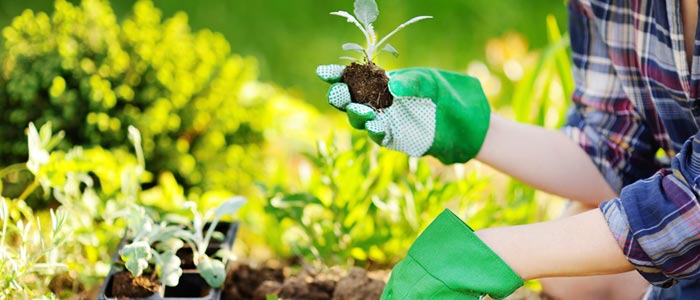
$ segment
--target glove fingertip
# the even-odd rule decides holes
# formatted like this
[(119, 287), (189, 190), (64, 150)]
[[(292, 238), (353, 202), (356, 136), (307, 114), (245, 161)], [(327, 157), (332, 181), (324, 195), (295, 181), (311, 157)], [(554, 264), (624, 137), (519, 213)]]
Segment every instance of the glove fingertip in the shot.
[(384, 146), (386, 145), (388, 141), (386, 141), (387, 133), (384, 126), (381, 122), (374, 120), (368, 121), (365, 125), (371, 139), (378, 144)]
[(319, 78), (329, 83), (334, 83), (339, 82), (342, 78), (343, 73), (345, 69), (345, 65), (332, 64), (328, 65), (321, 65), (316, 68), (316, 73)]
[(351, 103), (351, 97), (348, 86), (344, 83), (334, 83), (329, 89), (327, 97), (328, 103), (341, 111), (345, 111), (348, 104)]
[(346, 106), (347, 115), (351, 125), (352, 126), (357, 129), (365, 129), (365, 123), (374, 119), (375, 117), (374, 110), (369, 106), (357, 103), (351, 103)]

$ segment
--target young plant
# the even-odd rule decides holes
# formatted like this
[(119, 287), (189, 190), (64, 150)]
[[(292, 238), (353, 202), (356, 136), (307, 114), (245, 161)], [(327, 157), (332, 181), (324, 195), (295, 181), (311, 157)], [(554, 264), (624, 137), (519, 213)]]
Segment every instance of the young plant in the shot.
[[(224, 281), (226, 273), (224, 262), (221, 260), (209, 257), (206, 253), (212, 238), (216, 238), (215, 233), (215, 229), (220, 220), (223, 215), (229, 215), (235, 213), (247, 200), (243, 197), (238, 196), (230, 198), (219, 206), (213, 209), (208, 211), (203, 215), (198, 211), (196, 203), (190, 201), (186, 203), (186, 207), (192, 211), (193, 215), (192, 223), (190, 225), (190, 231), (179, 231), (178, 236), (187, 242), (193, 250), (193, 261), (201, 275), (210, 286), (216, 288), (221, 287)], [(225, 247), (214, 256), (223, 256), (227, 257), (230, 256), (230, 250)], [(204, 234), (206, 220), (210, 220), (208, 228)], [(224, 239), (220, 236), (219, 240)], [(223, 253), (228, 251), (227, 255)]]
[(25, 215), (27, 219), (12, 220), (11, 212), (17, 208), (11, 208), (13, 201), (0, 196), (0, 221), (2, 225), (0, 233), (0, 299), (33, 299), (41, 297), (54, 298), (56, 295), (42, 294), (41, 290), (48, 285), (50, 276), (69, 269), (67, 265), (59, 262), (58, 255), (67, 238), (67, 234), (64, 227), (67, 215), (61, 209), (49, 211), (51, 224), (47, 234), (43, 233), (40, 218), (29, 211)]
[(355, 43), (346, 43), (342, 45), (343, 50), (356, 52), (362, 55), (365, 63), (358, 63), (359, 59), (348, 57), (341, 57), (354, 61), (346, 68), (341, 81), (348, 85), (353, 102), (368, 104), (376, 109), (386, 108), (392, 104), (393, 98), (388, 90), (388, 78), (383, 69), (379, 67), (373, 62), (379, 52), (384, 51), (398, 57), (398, 51), (386, 41), (401, 29), (413, 23), (426, 19), (432, 18), (432, 16), (421, 16), (415, 17), (403, 23), (380, 40), (377, 35), (372, 24), (377, 18), (379, 11), (375, 0), (355, 0), (354, 5), (354, 16), (345, 11), (330, 12), (331, 14), (346, 18), (348, 22), (355, 24), (364, 35), (366, 44), (364, 47)]
[(185, 244), (175, 236), (183, 229), (178, 226), (168, 225), (163, 222), (159, 223), (155, 223), (146, 213), (144, 207), (133, 205), (127, 209), (127, 225), (132, 236), (132, 241), (124, 246), (119, 252), (121, 258), (124, 262), (124, 267), (135, 276), (141, 276), (145, 270), (147, 270), (151, 264), (155, 265), (156, 271), (160, 278), (162, 284), (168, 286), (176, 286), (182, 273), (180, 266), (181, 261), (174, 253)]

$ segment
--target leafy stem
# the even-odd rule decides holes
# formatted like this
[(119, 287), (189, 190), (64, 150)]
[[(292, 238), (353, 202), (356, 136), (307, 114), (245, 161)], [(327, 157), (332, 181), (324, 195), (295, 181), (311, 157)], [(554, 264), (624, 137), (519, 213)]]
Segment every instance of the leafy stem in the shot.
[(375, 32), (372, 24), (376, 19), (379, 13), (375, 0), (356, 0), (354, 4), (354, 16), (346, 11), (341, 11), (331, 12), (330, 14), (346, 18), (349, 23), (352, 23), (358, 27), (364, 35), (366, 44), (364, 47), (354, 43), (346, 43), (342, 45), (343, 50), (356, 52), (363, 54), (368, 63), (372, 62), (379, 51), (386, 51), (398, 57), (398, 51), (386, 41), (404, 27), (422, 20), (432, 18), (432, 16), (421, 16), (415, 17), (405, 22), (400, 25), (379, 41)]

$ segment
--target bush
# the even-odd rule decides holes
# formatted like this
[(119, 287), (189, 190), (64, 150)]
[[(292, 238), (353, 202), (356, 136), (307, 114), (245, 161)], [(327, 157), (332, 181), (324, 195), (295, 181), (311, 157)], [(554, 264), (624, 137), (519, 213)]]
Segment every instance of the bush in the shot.
[(70, 145), (97, 146), (113, 149), (128, 146), (126, 127), (135, 125), (143, 135), (145, 159), (149, 161), (148, 170), (156, 174), (169, 170), (186, 190), (199, 192), (216, 188), (226, 188), (236, 193), (250, 184), (260, 144), (264, 141), (263, 128), (272, 118), (260, 93), (276, 94), (280, 91), (264, 92), (269, 88), (256, 82), (256, 64), (254, 60), (231, 54), (229, 43), (220, 34), (205, 30), (191, 33), (186, 15), (181, 12), (162, 22), (161, 13), (150, 1), (137, 1), (130, 15), (120, 24), (106, 0), (84, 0), (78, 7), (64, 0), (57, 0), (52, 16), (26, 10), (2, 31), (5, 49), (2, 55), (2, 75), (0, 79), (0, 106), (7, 108), (0, 111), (0, 166), (26, 160), (27, 152), (23, 129), (32, 121), (39, 126), (50, 121), (56, 130), (65, 131), (65, 140), (58, 149), (67, 149)]

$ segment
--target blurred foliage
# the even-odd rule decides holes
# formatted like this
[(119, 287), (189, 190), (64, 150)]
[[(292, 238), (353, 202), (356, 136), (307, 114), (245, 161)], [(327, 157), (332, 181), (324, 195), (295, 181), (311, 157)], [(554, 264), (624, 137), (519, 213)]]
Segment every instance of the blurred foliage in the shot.
[[(345, 141), (339, 141), (333, 136), (325, 141), (319, 142), (317, 152), (306, 159), (300, 166), (300, 181), (298, 186), (278, 185), (267, 187), (268, 202), (264, 210), (280, 222), (271, 228), (279, 232), (281, 245), (288, 245), (295, 254), (299, 254), (312, 261), (319, 261), (329, 265), (371, 264), (387, 267), (399, 260), (420, 231), (451, 201), (467, 203), (461, 200), (473, 198), (486, 187), (486, 180), (473, 177), (469, 181), (464, 178), (456, 178), (449, 168), (441, 168), (431, 164), (429, 160), (410, 158), (402, 154), (377, 147), (364, 136), (353, 136), (348, 149), (341, 149)], [(436, 168), (443, 169), (437, 173)]]
[[(2, 214), (3, 222), (31, 224), (52, 224), (53, 214), (46, 210), (37, 210), (26, 204), (27, 197), (36, 189), (41, 188), (46, 195), (52, 194), (57, 202), (51, 205), (57, 207), (58, 215), (66, 216), (60, 226), (61, 243), (43, 243), (38, 247), (27, 248), (25, 255), (38, 258), (34, 260), (3, 260), (3, 274), (9, 274), (9, 263), (26, 269), (35, 264), (63, 265), (43, 269), (42, 273), (20, 279), (27, 285), (8, 290), (14, 299), (28, 299), (44, 295), (69, 296), (97, 283), (108, 272), (112, 252), (118, 241), (121, 230), (110, 222), (105, 222), (109, 213), (135, 200), (136, 192), (139, 188), (139, 179), (134, 176), (137, 165), (136, 158), (121, 150), (110, 152), (100, 148), (85, 149), (77, 146), (68, 151), (51, 150), (61, 135), (52, 136), (51, 124), (45, 124), (39, 131), (31, 124), (28, 131), (30, 148), (32, 153), (27, 163), (19, 163), (0, 170), (3, 180), (11, 183), (23, 173), (29, 173), (32, 181), (24, 186), (26, 190), (17, 197), (1, 198), (7, 202), (8, 211)], [(0, 249), (11, 249), (28, 243), (26, 239), (20, 238), (13, 232), (3, 232), (2, 239), (7, 242)], [(67, 285), (48, 283), (59, 276), (66, 282), (75, 282)]]
[[(164, 16), (171, 16), (180, 11), (186, 12), (194, 29), (208, 29), (222, 33), (231, 44), (233, 52), (256, 57), (263, 81), (271, 81), (294, 90), (295, 96), (303, 98), (322, 110), (328, 110), (325, 99), (325, 93), (313, 71), (318, 64), (343, 63), (338, 57), (345, 54), (340, 47), (344, 41), (362, 42), (362, 38), (354, 27), (328, 14), (332, 11), (352, 10), (352, 0), (297, 0), (293, 1), (277, 0), (242, 1), (209, 0), (205, 1), (170, 0), (155, 0), (155, 6), (162, 10)], [(398, 60), (389, 55), (380, 57), (380, 63), (387, 69), (415, 66), (428, 66), (463, 71), (471, 61), (485, 59), (487, 55), (481, 48), (490, 40), (513, 30), (519, 31), (534, 49), (539, 49), (547, 45), (544, 19), (549, 14), (554, 14), (561, 26), (565, 25), (566, 8), (560, 0), (546, 0), (455, 1), (447, 0), (415, 1), (377, 0), (381, 14), (375, 28), (381, 34), (385, 34), (395, 26), (413, 16), (422, 15), (431, 15), (435, 17), (393, 37), (392, 44), (402, 52)], [(11, 19), (27, 7), (38, 11), (51, 12), (53, 0), (38, 0), (26, 1), (0, 0), (0, 26), (8, 25)], [(119, 19), (126, 18), (136, 0), (119, 0), (111, 3)]]
[[(129, 207), (135, 204), (144, 205), (150, 214), (159, 218), (188, 218), (193, 213), (185, 207), (186, 200), (181, 187), (167, 180), (162, 180), (160, 184), (145, 190), (140, 187), (150, 175), (144, 173), (144, 162), (141, 158), (140, 137), (135, 138), (132, 129), (131, 140), (135, 148), (136, 156), (122, 149), (108, 150), (98, 147), (84, 148), (77, 145), (66, 151), (52, 149), (63, 134), (53, 134), (51, 124), (47, 123), (38, 131), (31, 122), (27, 132), (31, 154), (27, 163), (19, 163), (0, 169), (0, 177), (10, 182), (21, 173), (30, 173), (32, 182), (25, 185), (27, 191), (16, 197), (0, 197), (0, 220), (3, 224), (0, 240), (0, 286), (11, 288), (2, 290), (10, 295), (8, 299), (33, 299), (40, 296), (59, 296), (63, 298), (79, 294), (81, 298), (96, 298), (88, 293), (108, 274), (114, 252), (126, 226), (120, 218)], [(34, 190), (40, 188), (55, 199), (52, 210), (37, 210), (28, 205), (26, 199)], [(229, 195), (218, 195), (203, 194), (210, 208), (224, 203)], [(57, 279), (74, 284), (70, 285), (54, 283)], [(233, 216), (225, 216), (230, 221)]]
[[(66, 215), (62, 212), (55, 213), (50, 211), (50, 222), (43, 225), (40, 217), (34, 215), (32, 211), (26, 207), (14, 207), (23, 203), (12, 203), (10, 207), (4, 197), (0, 197), (0, 220), (2, 224), (0, 235), (0, 299), (53, 299), (55, 295), (46, 291), (46, 287), (51, 284), (51, 279), (62, 271), (67, 270), (67, 266), (58, 260), (58, 251), (64, 242), (68, 232), (62, 228), (65, 221)], [(22, 212), (23, 219), (17, 218), (18, 212)]]
[(161, 20), (161, 12), (148, 1), (137, 2), (132, 12), (120, 25), (107, 2), (98, 0), (85, 0), (78, 6), (58, 0), (51, 16), (26, 10), (3, 30), (4, 44), (0, 85), (0, 106), (14, 108), (0, 110), (0, 140), (6, 141), (0, 146), (0, 166), (23, 160), (27, 154), (26, 144), (22, 143), (22, 129), (31, 121), (41, 124), (51, 121), (56, 129), (65, 131), (66, 145), (101, 146), (107, 148), (119, 148), (126, 144), (126, 126), (135, 125), (143, 134), (145, 158), (150, 162), (148, 169), (155, 174), (169, 171), (188, 192), (193, 187), (196, 193), (221, 188), (237, 192), (249, 187), (256, 173), (258, 156), (266, 128), (275, 116), (267, 104), (287, 97), (278, 89), (256, 82), (256, 60), (231, 54), (229, 45), (222, 35), (206, 30), (191, 32), (186, 14), (180, 12), (169, 19)]
[[(90, 288), (104, 276), (123, 227), (108, 216), (135, 201), (161, 214), (182, 213), (185, 201), (193, 200), (204, 210), (235, 194), (247, 195), (249, 203), (238, 213), (243, 224), (235, 245), (237, 252), (250, 259), (282, 259), (297, 255), (328, 264), (358, 264), (374, 267), (389, 266), (401, 258), (416, 236), (444, 207), (450, 207), (474, 228), (535, 222), (547, 218), (552, 198), (475, 162), (444, 167), (430, 157), (417, 159), (376, 147), (361, 131), (353, 131), (339, 113), (323, 114), (277, 86), (258, 82), (257, 62), (261, 62), (264, 74), (284, 85), (298, 85), (321, 98), (327, 87), (312, 74), (316, 64), (336, 62), (341, 42), (356, 36), (352, 27), (329, 16), (328, 12), (348, 8), (350, 1), (246, 2), (156, 2), (163, 12), (147, 1), (113, 2), (116, 13), (103, 0), (85, 0), (79, 5), (57, 0), (52, 14), (25, 11), (3, 30), (2, 71), (0, 78), (0, 106), (13, 108), (0, 110), (0, 153), (0, 191), (10, 204), (12, 220), (48, 219), (49, 211), (35, 209), (28, 196), (44, 196), (45, 206), (66, 210), (69, 216), (65, 226), (70, 234), (60, 251), (71, 276)], [(543, 6), (529, 2), (440, 2), (379, 2), (382, 14), (379, 32), (417, 14), (437, 17), (412, 28), (412, 34), (398, 34), (392, 44), (403, 50), (399, 61), (387, 57), (381, 62), (388, 68), (418, 64), (466, 71), (480, 80), (495, 111), (510, 118), (551, 128), (561, 124), (571, 91), (567, 37), (560, 33), (558, 12), (546, 18), (542, 11), (563, 9), (561, 2), (535, 1)], [(40, 130), (38, 142), (27, 146), (24, 128), (31, 122), (51, 125), (64, 132), (63, 143)], [(221, 34), (205, 29), (193, 33), (188, 23), (225, 30), (237, 53), (255, 54), (259, 59), (238, 56)], [(143, 142), (135, 142), (137, 156), (131, 155), (127, 126), (139, 127)], [(16, 4), (0, 0), (0, 10), (25, 5), (43, 6), (42, 1)], [(194, 18), (172, 11), (184, 7)], [(493, 22), (504, 22), (505, 27), (487, 26), (494, 15)], [(526, 34), (503, 31), (516, 26)], [(146, 173), (138, 173), (145, 160)]]

